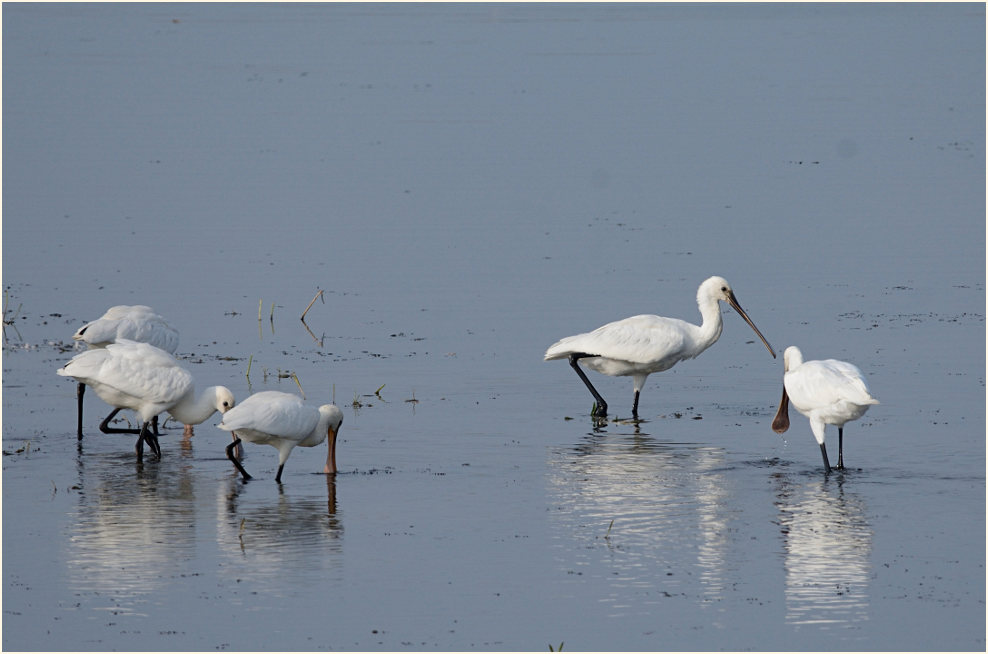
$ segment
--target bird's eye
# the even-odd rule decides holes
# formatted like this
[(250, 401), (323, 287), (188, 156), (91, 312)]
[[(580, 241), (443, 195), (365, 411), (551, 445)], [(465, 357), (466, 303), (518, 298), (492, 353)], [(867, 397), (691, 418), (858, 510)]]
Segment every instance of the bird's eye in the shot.
[(721, 288), (722, 293), (723, 292), (727, 292), (728, 288), (725, 286)]

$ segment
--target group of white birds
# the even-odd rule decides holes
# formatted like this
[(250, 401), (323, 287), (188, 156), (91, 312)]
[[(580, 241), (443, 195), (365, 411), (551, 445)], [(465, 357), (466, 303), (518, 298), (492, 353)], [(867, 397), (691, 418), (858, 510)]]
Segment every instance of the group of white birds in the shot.
[[(86, 385), (114, 409), (100, 424), (101, 432), (138, 434), (135, 450), (140, 459), (145, 443), (160, 457), (158, 416), (165, 412), (186, 425), (187, 433), (219, 411), (223, 416), (218, 428), (231, 432), (233, 441), (226, 447), (227, 455), (246, 481), (251, 478), (239, 460), (240, 441), (271, 445), (279, 451), (279, 465), (275, 480), (280, 483), (285, 462), (295, 447), (314, 447), (328, 440), (328, 452), (324, 472), (331, 475), (337, 471), (335, 456), (336, 442), (344, 414), (336, 405), (307, 406), (296, 395), (275, 391), (257, 392), (237, 406), (232, 392), (224, 386), (211, 386), (196, 395), (193, 378), (173, 357), (178, 345), (178, 332), (150, 307), (121, 305), (110, 308), (102, 317), (81, 327), (72, 338), (89, 346), (56, 372), (78, 382), (78, 440), (83, 439), (83, 398)], [(638, 315), (604, 325), (593, 331), (564, 338), (548, 348), (544, 360), (566, 359), (594, 397), (593, 417), (606, 417), (607, 404), (579, 365), (610, 376), (631, 376), (634, 383), (633, 417), (637, 420), (640, 392), (649, 373), (666, 371), (682, 360), (695, 358), (719, 339), (724, 324), (718, 302), (725, 301), (748, 323), (775, 359), (776, 353), (740, 305), (726, 279), (714, 276), (701, 283), (696, 297), (703, 322), (699, 325), (657, 315)], [(832, 359), (804, 362), (800, 349), (791, 345), (784, 352), (784, 384), (781, 402), (771, 427), (780, 434), (789, 428), (788, 403), (809, 418), (812, 432), (820, 447), (827, 473), (832, 472), (825, 444), (825, 425), (838, 426), (839, 446), (837, 469), (843, 469), (843, 427), (847, 422), (860, 418), (877, 400), (871, 396), (859, 368), (849, 363)], [(134, 410), (141, 421), (140, 428), (113, 428), (110, 424), (121, 409)]]
[[(544, 360), (566, 359), (595, 398), (592, 416), (603, 417), (607, 415), (607, 404), (579, 365), (610, 376), (631, 376), (634, 383), (633, 417), (637, 420), (640, 390), (649, 374), (668, 370), (681, 361), (694, 358), (715, 343), (721, 335), (723, 322), (718, 302), (725, 301), (750, 325), (775, 359), (776, 353), (742, 308), (728, 282), (723, 277), (715, 276), (704, 281), (697, 291), (697, 301), (702, 319), (701, 325), (655, 315), (639, 315), (606, 324), (590, 332), (563, 338), (548, 348)], [(852, 364), (834, 359), (805, 361), (798, 347), (790, 346), (784, 351), (784, 379), (782, 399), (771, 428), (779, 434), (789, 429), (788, 407), (789, 403), (809, 419), (812, 432), (820, 447), (827, 474), (832, 471), (825, 444), (825, 425), (838, 426), (839, 442), (837, 469), (843, 469), (843, 427), (848, 422), (860, 418), (877, 400), (871, 396), (860, 370)]]
[[(231, 432), (233, 441), (227, 448), (227, 455), (246, 480), (251, 478), (239, 460), (239, 446), (242, 441), (271, 445), (279, 451), (279, 466), (275, 480), (280, 484), (284, 465), (295, 446), (314, 447), (328, 439), (328, 452), (324, 473), (336, 473), (335, 446), (343, 415), (338, 407), (329, 403), (318, 408), (307, 406), (295, 395), (274, 391), (258, 392), (237, 406), (233, 393), (225, 386), (211, 386), (196, 394), (192, 375), (181, 367), (173, 355), (178, 345), (178, 332), (150, 307), (142, 305), (112, 307), (100, 318), (81, 327), (72, 338), (87, 344), (88, 349), (78, 354), (56, 372), (60, 375), (73, 378), (78, 382), (78, 439), (83, 440), (83, 398), (86, 385), (114, 409), (99, 425), (103, 433), (137, 433), (136, 453), (141, 459), (145, 442), (160, 457), (157, 421), (159, 415), (165, 412), (186, 425), (186, 433), (218, 411), (223, 415), (218, 427)], [(121, 409), (133, 410), (140, 419), (140, 428), (111, 428), (110, 423)]]

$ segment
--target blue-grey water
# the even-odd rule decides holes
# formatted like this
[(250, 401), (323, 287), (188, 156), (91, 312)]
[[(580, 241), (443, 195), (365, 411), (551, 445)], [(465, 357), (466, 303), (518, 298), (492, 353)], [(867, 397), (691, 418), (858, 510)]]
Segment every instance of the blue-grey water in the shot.
[[(985, 650), (985, 5), (110, 4), (5, 4), (3, 8), (3, 646), (4, 650), (690, 650)], [(248, 444), (244, 464), (256, 479), (244, 484), (226, 457), (217, 415), (186, 438), (168, 423), (161, 458), (135, 462), (132, 439), (97, 432), (108, 407), (87, 393), (85, 440), (75, 441), (75, 384), (53, 373), (74, 353), (71, 333), (113, 304), (150, 304), (182, 332), (178, 355), (202, 386), (224, 383), (241, 399), (261, 389), (300, 390), (313, 405), (333, 399), (345, 409), (336, 477), (322, 476), (323, 448), (295, 450), (277, 487), (275, 450)], [(841, 358), (860, 366), (880, 404), (844, 429), (847, 471), (826, 476), (806, 419), (792, 412), (792, 429), (781, 437), (769, 428), (781, 391), (782, 369), (733, 310), (725, 308), (723, 337), (699, 358), (648, 378), (637, 424), (630, 422), (631, 380), (590, 375), (611, 406), (612, 421), (594, 426), (589, 394), (564, 361), (542, 362), (543, 350), (557, 339), (641, 312), (698, 320), (696, 287), (712, 274), (723, 275), (776, 351), (798, 344), (808, 358)]]

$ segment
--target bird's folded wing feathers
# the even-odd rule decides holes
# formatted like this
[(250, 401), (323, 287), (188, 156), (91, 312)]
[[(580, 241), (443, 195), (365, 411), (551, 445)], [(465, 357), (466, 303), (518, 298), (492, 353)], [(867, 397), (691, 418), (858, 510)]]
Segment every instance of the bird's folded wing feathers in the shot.
[(101, 380), (105, 383), (128, 393), (157, 403), (170, 404), (178, 401), (194, 387), (194, 381), (191, 374), (179, 366), (171, 356), (149, 345), (143, 343), (121, 351), (118, 345), (110, 345), (107, 349), (114, 353), (107, 361), (101, 374)]
[(656, 360), (656, 353), (673, 353), (682, 351), (685, 345), (686, 331), (682, 326), (689, 324), (679, 320), (651, 315), (640, 315), (607, 324), (591, 332), (568, 337), (561, 340), (549, 348), (545, 355), (546, 359), (564, 358), (571, 353), (584, 353), (608, 358), (636, 363), (649, 363)]
[(318, 409), (303, 404), (300, 399), (286, 394), (280, 397), (268, 398), (261, 402), (249, 403), (249, 399), (242, 404), (227, 412), (222, 421), (222, 428), (232, 431), (248, 428), (257, 431), (288, 438), (301, 438), (308, 434), (316, 427), (319, 417)]
[(812, 398), (812, 403), (817, 406), (827, 406), (843, 400), (859, 404), (867, 404), (874, 403), (859, 370), (851, 364), (836, 360), (814, 361), (805, 363), (792, 373), (786, 373), (785, 382), (787, 391), (795, 403), (799, 397), (805, 405), (806, 398)]

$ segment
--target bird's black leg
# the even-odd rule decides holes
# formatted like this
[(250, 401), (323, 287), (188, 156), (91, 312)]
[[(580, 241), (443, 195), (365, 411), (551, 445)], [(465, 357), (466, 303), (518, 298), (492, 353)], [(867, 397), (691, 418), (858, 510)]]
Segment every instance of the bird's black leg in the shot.
[(161, 454), (160, 445), (158, 439), (159, 434), (158, 427), (158, 416), (154, 416), (151, 421), (152, 431), (145, 431), (145, 440), (151, 448), (154, 453), (160, 458)]
[[(251, 477), (246, 471), (234, 454), (234, 450), (241, 442), (241, 438), (235, 437), (231, 444), (226, 447), (227, 456), (234, 464), (237, 469), (242, 475), (245, 481), (251, 479)], [(279, 471), (279, 477), (280, 475), (280, 469)]]
[(144, 423), (139, 433), (137, 441), (135, 445), (135, 450), (138, 460), (142, 460), (143, 456), (143, 452), (145, 439), (144, 431), (147, 423)]
[(836, 467), (838, 469), (843, 470), (844, 468), (842, 453), (843, 435), (843, 428), (839, 426), (839, 452), (838, 463)]
[(143, 453), (143, 446), (145, 442), (149, 445), (153, 453), (160, 458), (160, 448), (156, 437), (151, 432), (149, 429), (149, 422), (144, 422), (140, 431), (138, 440), (135, 446), (135, 449), (139, 460), (142, 459)]
[(280, 464), (275, 478), (276, 483), (281, 483), (281, 477), (284, 465), (285, 464)]
[(150, 447), (152, 451), (156, 456), (160, 458), (161, 454), (160, 445), (157, 436), (150, 431), (149, 430), (145, 430), (143, 438), (147, 443)]
[(640, 391), (636, 390), (634, 396), (634, 400), (632, 414), (634, 419), (638, 420), (638, 410), (637, 412), (638, 407)]
[(829, 474), (832, 470), (829, 461), (826, 449), (825, 443), (821, 443), (820, 446), (823, 458), (826, 473)]
[(109, 426), (110, 423), (116, 415), (118, 413), (123, 409), (120, 408), (115, 408), (102, 422), (99, 428), (102, 433), (117, 433), (140, 434), (142, 430), (130, 428), (125, 429), (121, 428), (114, 428)]
[(85, 390), (85, 384), (80, 382), (77, 388), (77, 400), (78, 404), (77, 421), (77, 437), (80, 442), (83, 438), (83, 398)]
[(607, 413), (607, 403), (597, 391), (578, 364), (579, 358), (593, 357), (593, 355), (582, 353), (569, 354), (569, 362), (571, 366), (576, 372), (594, 397), (597, 404), (592, 414), (595, 417), (606, 417)]

